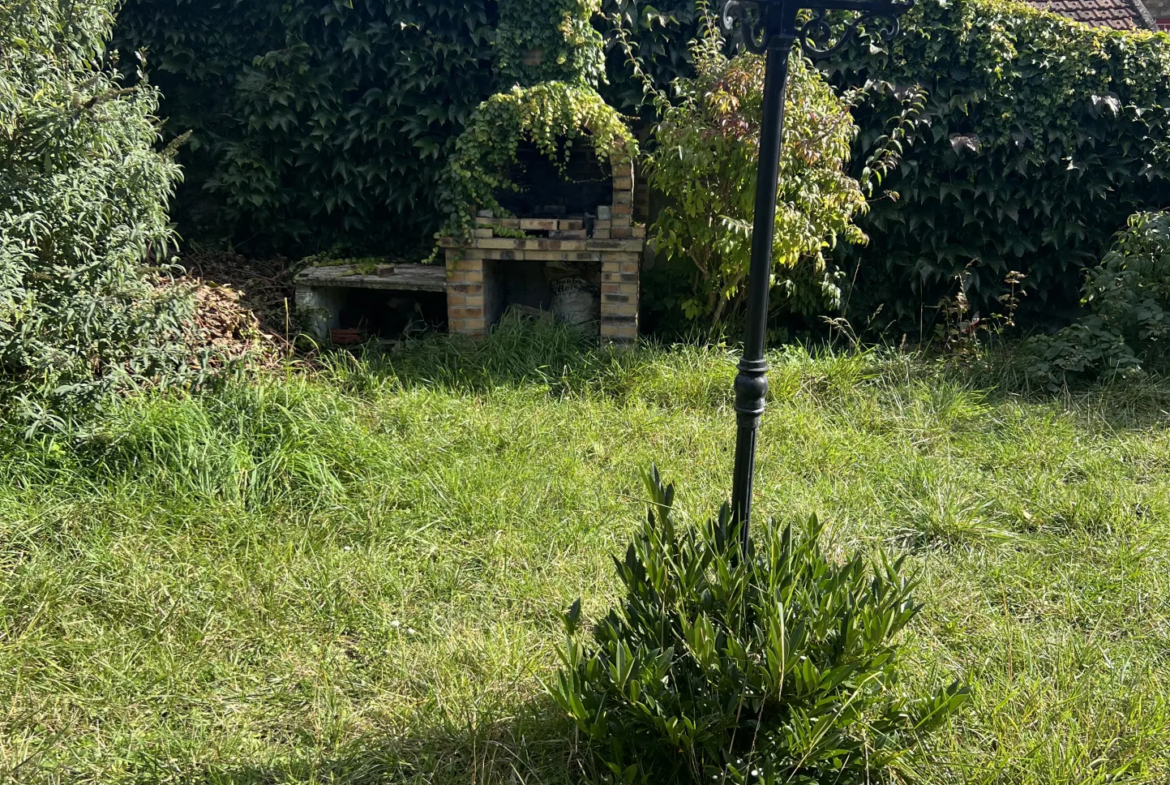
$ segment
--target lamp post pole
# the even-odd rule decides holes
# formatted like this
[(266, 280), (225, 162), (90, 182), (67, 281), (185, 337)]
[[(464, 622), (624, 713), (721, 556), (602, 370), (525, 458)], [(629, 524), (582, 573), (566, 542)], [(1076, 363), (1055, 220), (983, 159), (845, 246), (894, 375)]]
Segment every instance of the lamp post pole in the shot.
[[(748, 286), (744, 346), (734, 384), (737, 431), (733, 472), (732, 519), (740, 524), (741, 549), (747, 555), (757, 439), (768, 387), (765, 348), (780, 160), (784, 119), (784, 108), (790, 56), (798, 40), (804, 52), (815, 59), (830, 56), (845, 46), (863, 22), (878, 17), (887, 23), (877, 34), (887, 41), (899, 32), (899, 15), (914, 5), (912, 0), (729, 0), (723, 5), (722, 22), (725, 29), (737, 32), (748, 51), (765, 55), (765, 75)], [(860, 12), (843, 23), (844, 29), (835, 34), (827, 14), (830, 10)], [(801, 7), (814, 11), (808, 21), (798, 28), (797, 13)]]
[(785, 97), (790, 55), (795, 42), (796, 7), (785, 4), (765, 7), (763, 21), (766, 38), (765, 78), (748, 285), (746, 323), (743, 352), (734, 384), (737, 431), (733, 473), (732, 508), (734, 519), (741, 523), (740, 534), (744, 551), (748, 548), (748, 525), (750, 520), (755, 457), (760, 419), (764, 411), (767, 388), (765, 348), (780, 159), (783, 131)]

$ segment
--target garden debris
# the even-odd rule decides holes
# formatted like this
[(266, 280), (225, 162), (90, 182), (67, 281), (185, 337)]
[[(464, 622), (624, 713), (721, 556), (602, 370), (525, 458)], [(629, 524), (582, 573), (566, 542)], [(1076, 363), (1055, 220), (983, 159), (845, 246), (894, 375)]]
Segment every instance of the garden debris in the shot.
[(261, 329), (260, 321), (254, 312), (243, 304), (241, 292), (229, 286), (183, 276), (177, 283), (188, 283), (193, 286), (196, 331), (195, 348), (208, 350), (222, 362), (244, 361), (250, 365), (271, 367), (279, 364), (284, 339)]
[(330, 332), (330, 338), (332, 343), (336, 345), (355, 345), (361, 343), (365, 338), (362, 331), (357, 328), (333, 328)]

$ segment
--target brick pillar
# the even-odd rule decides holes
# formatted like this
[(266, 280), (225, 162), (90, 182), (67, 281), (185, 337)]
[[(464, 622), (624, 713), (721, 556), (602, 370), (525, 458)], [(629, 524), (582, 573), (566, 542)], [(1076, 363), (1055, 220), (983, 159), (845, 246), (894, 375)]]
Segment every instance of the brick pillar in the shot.
[(600, 310), (600, 335), (603, 344), (633, 343), (636, 339), (638, 332), (639, 284), (639, 253), (626, 251), (606, 251), (602, 253), (601, 268), (602, 292)]
[(482, 337), (488, 333), (491, 315), (485, 301), (485, 264), (482, 250), (465, 248), (448, 248), (446, 252), (448, 329), (452, 332)]
[(620, 162), (616, 159), (611, 162), (611, 168), (613, 180), (613, 193), (612, 216), (610, 232), (611, 238), (620, 239), (633, 237), (632, 226), (632, 219), (634, 184), (633, 169), (630, 160)]

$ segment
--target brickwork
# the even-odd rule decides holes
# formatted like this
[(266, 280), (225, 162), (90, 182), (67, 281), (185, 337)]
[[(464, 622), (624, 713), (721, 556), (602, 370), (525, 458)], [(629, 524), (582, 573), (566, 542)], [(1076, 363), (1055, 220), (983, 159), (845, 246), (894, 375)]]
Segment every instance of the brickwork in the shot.
[[(638, 332), (640, 262), (646, 227), (633, 221), (634, 173), (629, 163), (612, 165), (613, 204), (598, 206), (596, 219), (497, 218), (481, 212), (474, 235), (465, 245), (446, 237), (441, 243), (446, 249), (448, 321), (451, 332), (484, 337), (503, 309), (502, 275), (497, 274), (500, 266), (517, 261), (541, 261), (594, 262), (600, 265), (601, 290), (599, 331), (602, 343), (626, 344), (636, 340)], [(502, 229), (506, 234), (527, 233), (524, 237), (495, 236)]]

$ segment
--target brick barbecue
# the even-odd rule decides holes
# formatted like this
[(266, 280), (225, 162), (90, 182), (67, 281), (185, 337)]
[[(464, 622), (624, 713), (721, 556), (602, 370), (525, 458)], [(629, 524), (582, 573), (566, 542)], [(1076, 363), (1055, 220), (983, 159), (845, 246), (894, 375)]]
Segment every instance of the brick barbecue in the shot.
[(448, 330), (472, 336), (485, 336), (506, 308), (515, 305), (543, 269), (556, 269), (596, 280), (599, 299), (596, 328), (602, 343), (631, 343), (638, 334), (639, 272), (646, 227), (633, 221), (634, 174), (630, 165), (615, 163), (609, 168), (612, 179), (612, 202), (582, 216), (500, 218), (480, 212), (474, 237), (462, 244), (448, 237), (442, 241), (446, 257)]

